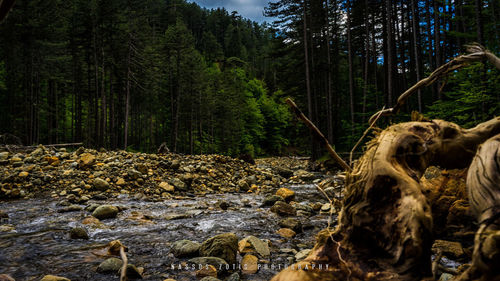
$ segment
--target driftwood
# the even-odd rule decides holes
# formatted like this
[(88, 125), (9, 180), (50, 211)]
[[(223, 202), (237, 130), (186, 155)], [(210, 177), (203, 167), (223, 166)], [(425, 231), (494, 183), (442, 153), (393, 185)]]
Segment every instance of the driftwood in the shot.
[(497, 135), (486, 142), (481, 146), (469, 169), (467, 177), (467, 185), (472, 212), (475, 216), (480, 226), (476, 234), (474, 244), (473, 259), (471, 267), (456, 279), (461, 281), (476, 280), (488, 281), (493, 280), (500, 280), (500, 176), (500, 135)]
[[(500, 117), (496, 117), (471, 129), (464, 129), (453, 123), (441, 120), (425, 120), (395, 124), (380, 132), (367, 146), (366, 152), (356, 163), (352, 170), (345, 168), (348, 172), (346, 178), (346, 191), (336, 230), (328, 228), (318, 234), (316, 245), (306, 259), (282, 271), (271, 280), (276, 281), (311, 280), (432, 280), (431, 248), (433, 241), (433, 218), (426, 190), (419, 179), (430, 165), (448, 169), (469, 167), (480, 145), (487, 140), (500, 133)], [(472, 165), (469, 173), (475, 173), (482, 181), (474, 184), (472, 179), (467, 183), (472, 200), (471, 204), (476, 211), (481, 227), (476, 236), (473, 266), (462, 275), (460, 280), (494, 280), (500, 273), (498, 267), (500, 260), (500, 214), (499, 197), (500, 137), (483, 144)], [(397, 113), (408, 97), (420, 87), (431, 84), (444, 75), (472, 61), (487, 59), (500, 69), (500, 60), (489, 52), (478, 46), (473, 46), (475, 53), (457, 58), (445, 65), (401, 95), (395, 107), (378, 112), (369, 122), (372, 127), (377, 117)], [(474, 203), (481, 196), (485, 198)]]
[[(359, 160), (351, 173), (346, 174), (346, 192), (337, 228), (333, 231), (325, 230), (319, 234), (317, 243), (310, 255), (303, 261), (297, 264), (294, 269), (287, 269), (275, 276), (273, 280), (415, 280), (431, 276), (431, 253), (433, 221), (429, 204), (419, 180), (426, 168), (432, 165), (438, 165), (444, 168), (464, 168), (469, 166), (477, 148), (481, 143), (500, 132), (500, 116), (468, 130), (461, 128), (455, 124), (440, 120), (435, 120), (428, 122), (411, 122), (396, 124), (381, 132), (379, 136), (370, 142), (366, 152)], [(323, 270), (310, 270), (313, 264), (318, 268), (319, 264), (323, 264)], [(303, 268), (308, 265), (309, 270), (296, 270), (297, 265)], [(329, 264), (329, 270), (324, 270), (324, 264)]]

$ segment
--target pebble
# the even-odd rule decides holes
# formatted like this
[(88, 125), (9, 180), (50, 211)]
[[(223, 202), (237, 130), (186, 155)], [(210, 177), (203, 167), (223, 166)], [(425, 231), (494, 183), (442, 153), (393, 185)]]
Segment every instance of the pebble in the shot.
[(102, 273), (117, 273), (123, 265), (123, 261), (121, 259), (113, 257), (111, 257), (100, 263), (97, 269), (97, 272)]
[(277, 232), (279, 235), (285, 238), (292, 238), (296, 236), (296, 234), (292, 229), (286, 228), (282, 228), (277, 231)]
[(100, 220), (105, 219), (115, 218), (117, 216), (118, 212), (118, 208), (114, 206), (110, 205), (102, 205), (98, 207), (92, 212), (92, 215)]
[(282, 216), (294, 216), (296, 215), (296, 211), (295, 207), (294, 207), (289, 204), (282, 201), (278, 201), (271, 207), (270, 211)]
[(223, 259), (230, 264), (236, 264), (236, 253), (238, 249), (238, 240), (237, 236), (233, 233), (225, 233), (223, 234), (217, 235), (206, 240), (202, 244), (199, 251), (201, 256), (210, 257), (218, 257)]
[(295, 192), (287, 188), (283, 187), (279, 189), (278, 189), (275, 195), (279, 196), (285, 199), (286, 202), (289, 202), (294, 199), (295, 193)]
[(93, 184), (94, 188), (99, 191), (106, 191), (109, 187), (109, 183), (106, 181), (100, 178), (96, 178), (95, 180), (94, 178)]
[(51, 275), (46, 275), (39, 281), (71, 281), (70, 279), (63, 277)]
[(297, 262), (302, 260), (306, 258), (309, 254), (311, 251), (311, 249), (306, 249), (299, 251), (295, 256), (295, 258)]
[(70, 238), (73, 239), (83, 239), (88, 240), (89, 238), (88, 234), (85, 228), (79, 227), (75, 227), (70, 230)]
[(201, 268), (203, 269), (197, 270), (195, 274), (197, 278), (201, 278), (209, 276), (213, 277), (217, 277), (217, 269), (212, 265), (206, 265)]
[(198, 255), (201, 244), (199, 243), (188, 240), (180, 240), (173, 243), (172, 248), (171, 250), (175, 257), (179, 258), (186, 257), (193, 257)]
[(241, 261), (242, 273), (247, 274), (255, 274), (258, 270), (258, 259), (257, 257), (250, 254), (246, 254)]

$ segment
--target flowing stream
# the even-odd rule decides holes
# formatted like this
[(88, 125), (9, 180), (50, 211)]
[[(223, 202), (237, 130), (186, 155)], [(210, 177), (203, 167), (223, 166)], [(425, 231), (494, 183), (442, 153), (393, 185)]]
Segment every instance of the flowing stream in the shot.
[[(241, 239), (249, 235), (255, 236), (262, 240), (269, 240), (271, 252), (269, 264), (291, 264), (297, 251), (313, 247), (315, 233), (326, 227), (329, 215), (317, 213), (311, 217), (300, 217), (304, 226), (304, 232), (289, 240), (283, 238), (275, 232), (280, 228), (278, 224), (282, 218), (260, 206), (265, 196), (248, 193), (235, 193), (233, 194), (213, 194), (202, 197), (187, 197), (176, 200), (169, 200), (158, 202), (139, 200), (123, 195), (103, 201), (89, 200), (82, 208), (94, 204), (109, 204), (118, 206), (122, 209), (117, 218), (102, 220), (102, 224), (81, 224), (84, 218), (90, 216), (90, 212), (85, 210), (60, 213), (60, 202), (51, 198), (45, 198), (0, 202), (0, 209), (7, 213), (9, 217), (1, 222), (0, 243), (0, 273), (9, 274), (17, 280), (38, 280), (46, 274), (63, 276), (72, 280), (119, 280), (117, 275), (101, 274), (96, 271), (97, 266), (107, 258), (103, 249), (110, 241), (118, 239), (129, 248), (127, 256), (131, 264), (144, 268), (143, 280), (162, 280), (169, 278), (180, 280), (197, 280), (194, 271), (178, 270), (171, 269), (172, 264), (176, 265), (188, 259), (176, 259), (170, 251), (171, 244), (177, 240), (186, 239), (199, 242), (218, 234), (229, 232), (233, 232)], [(319, 202), (323, 203), (327, 202), (312, 184), (288, 186), (296, 192), (296, 201), (302, 204)], [(256, 274), (250, 275), (240, 274), (241, 280), (268, 280), (280, 270), (262, 267)], [(89, 240), (69, 239), (69, 230), (75, 227), (84, 227), (88, 232)], [(226, 211), (215, 206), (222, 200), (230, 204)], [(217, 276), (223, 281), (228, 275)]]

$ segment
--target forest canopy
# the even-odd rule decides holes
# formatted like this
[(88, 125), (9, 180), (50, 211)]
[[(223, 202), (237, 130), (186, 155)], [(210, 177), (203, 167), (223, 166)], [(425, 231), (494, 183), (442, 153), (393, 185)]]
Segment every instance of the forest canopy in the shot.
[[(384, 1), (282, 0), (270, 2), (265, 12), (274, 22), (270, 24), (253, 22), (225, 9), (207, 10), (185, 0), (111, 1), (54, 0), (44, 1), (18, 0), (7, 18), (0, 25), (0, 133), (10, 133), (20, 138), (24, 144), (82, 142), (88, 147), (153, 152), (164, 141), (172, 151), (184, 153), (219, 153), (235, 156), (246, 152), (252, 156), (306, 153), (321, 156), (318, 144), (313, 146), (304, 126), (297, 126), (283, 101), (287, 97), (293, 97), (308, 116), (340, 151), (348, 151), (367, 127), (367, 118), (385, 106), (393, 106), (398, 95), (441, 65), (462, 52), (466, 43), (477, 41), (497, 55), (499, 50), (498, 23), (500, 6), (497, 1), (444, 1), (440, 0)], [(500, 113), (500, 76), (498, 70), (478, 63), (453, 73), (448, 79), (422, 90), (410, 100), (397, 121), (407, 119), (413, 109), (433, 118), (441, 118), (469, 128)]]

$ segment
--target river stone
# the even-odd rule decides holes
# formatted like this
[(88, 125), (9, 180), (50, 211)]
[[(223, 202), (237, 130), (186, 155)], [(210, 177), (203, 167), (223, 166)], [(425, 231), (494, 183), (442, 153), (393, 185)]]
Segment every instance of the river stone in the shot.
[(287, 218), (280, 221), (279, 224), (280, 227), (287, 228), (291, 229), (297, 233), (301, 233), (302, 231), (302, 225), (301, 221), (295, 218)]
[(198, 258), (193, 258), (189, 260), (188, 261), (189, 264), (194, 264), (197, 266), (196, 267), (201, 264), (201, 265), (205, 265), (207, 264), (212, 265), (218, 269), (221, 268), (225, 270), (228, 263), (224, 260), (220, 258), (216, 257), (196, 257)]
[(238, 249), (238, 240), (237, 236), (233, 233), (224, 233), (210, 238), (203, 242), (200, 248), (200, 255), (208, 257), (218, 257), (224, 259), (227, 263), (232, 264), (236, 264), (236, 253)]
[(242, 253), (248, 253), (255, 252), (260, 255), (260, 256), (265, 258), (270, 256), (270, 251), (267, 243), (254, 236), (248, 236), (240, 241), (238, 244), (239, 252)]
[(188, 240), (181, 240), (174, 242), (172, 246), (172, 251), (175, 257), (179, 258), (186, 257), (193, 257), (198, 255), (201, 244), (199, 243)]
[(240, 281), (240, 277), (238, 273), (236, 272), (232, 274), (225, 280), (228, 281)]
[(311, 249), (306, 249), (299, 251), (295, 256), (295, 258), (297, 262), (302, 260), (306, 258), (309, 254), (311, 251)]
[(465, 253), (462, 246), (459, 242), (455, 242), (442, 240), (435, 240), (434, 244), (432, 246), (432, 250), (435, 254), (436, 253), (440, 251), (447, 257), (451, 258), (452, 259), (456, 259), (461, 258), (465, 256)]
[(275, 167), (275, 171), (281, 176), (285, 178), (289, 178), (289, 177), (293, 176), (293, 171), (287, 168), (282, 167), (278, 166), (279, 167)]
[(99, 191), (106, 191), (109, 187), (109, 183), (106, 181), (100, 178), (96, 178), (95, 180), (94, 178), (93, 184), (94, 188)]
[(284, 198), (280, 196), (276, 195), (269, 195), (268, 197), (267, 195), (261, 205), (261, 207), (268, 207), (272, 206), (278, 201), (284, 201)]
[(199, 280), (202, 281), (221, 281), (220, 279), (210, 276), (206, 276), (208, 277), (205, 277)]
[(113, 257), (107, 259), (100, 264), (99, 265), (97, 269), (97, 272), (102, 273), (118, 273), (123, 264), (123, 262), (121, 259)]
[(161, 182), (159, 185), (159, 187), (167, 192), (174, 192), (175, 190), (174, 186), (166, 182)]
[(292, 229), (286, 228), (280, 228), (276, 233), (285, 238), (292, 238), (296, 236), (296, 234)]
[(296, 211), (295, 207), (294, 207), (289, 204), (282, 201), (278, 201), (271, 207), (270, 211), (282, 216), (294, 216), (296, 215)]
[(242, 179), (238, 181), (237, 184), (241, 192), (242, 191), (248, 191), (250, 189), (250, 185), (248, 183), (245, 179)]
[(86, 168), (90, 167), (95, 164), (96, 159), (97, 158), (93, 155), (89, 153), (84, 153), (82, 154), (81, 154), (79, 159), (78, 162), (78, 166), (81, 168)]
[(88, 233), (87, 232), (85, 228), (79, 227), (75, 227), (70, 230), (70, 238), (73, 239), (89, 239)]
[(0, 152), (0, 160), (7, 160), (9, 155), (9, 152)]
[(207, 266), (203, 266), (201, 269), (197, 270), (195, 274), (197, 278), (201, 278), (209, 276), (216, 277), (217, 277), (217, 269), (212, 265), (205, 265)]
[(98, 207), (93, 211), (92, 216), (93, 216), (101, 220), (103, 219), (114, 218), (117, 216), (118, 212), (118, 208), (114, 206), (110, 205), (102, 205)]
[(0, 274), (0, 281), (14, 281), (16, 280), (9, 275), (5, 274), (4, 274)]
[(278, 189), (276, 193), (277, 196), (280, 196), (284, 198), (286, 202), (289, 202), (293, 200), (295, 195), (295, 192), (287, 188), (283, 187), (279, 189)]
[(176, 188), (180, 190), (186, 190), (186, 185), (183, 181), (178, 178), (174, 178), (170, 181), (170, 185), (171, 184)]
[(46, 275), (39, 281), (71, 281), (70, 279), (63, 277), (51, 275)]
[(315, 177), (315, 175), (311, 173), (304, 170), (298, 170), (294, 172), (294, 175), (301, 179), (301, 180), (308, 181), (313, 180)]
[(242, 273), (245, 274), (255, 274), (258, 270), (258, 259), (257, 257), (250, 254), (248, 254), (244, 256), (241, 262), (242, 269)]
[(130, 178), (134, 180), (138, 179), (142, 174), (138, 171), (134, 169), (131, 169), (127, 170), (127, 173), (129, 177)]

